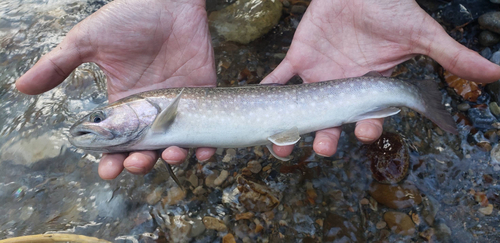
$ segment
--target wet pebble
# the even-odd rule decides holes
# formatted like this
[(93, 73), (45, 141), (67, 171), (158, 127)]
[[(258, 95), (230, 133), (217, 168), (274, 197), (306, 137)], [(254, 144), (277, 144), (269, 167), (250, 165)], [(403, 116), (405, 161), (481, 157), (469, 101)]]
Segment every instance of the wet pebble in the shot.
[(376, 228), (380, 230), (381, 229), (385, 228), (387, 225), (388, 224), (384, 221), (380, 221), (376, 223)]
[(472, 122), (475, 127), (481, 129), (490, 129), (492, 124), (498, 120), (491, 114), (490, 110), (485, 108), (480, 107), (476, 107), (468, 110), (468, 115)]
[(500, 12), (488, 12), (490, 13), (486, 13), (480, 16), (478, 20), (480, 26), (484, 29), (486, 29), (496, 33), (500, 33)]
[(213, 205), (214, 204), (218, 204), (222, 203), (222, 198), (223, 192), (220, 190), (216, 189), (210, 193), (207, 198), (209, 203)]
[(457, 109), (461, 111), (465, 111), (464, 112), (470, 109), (471, 108), (469, 103), (465, 102), (462, 103), (458, 105), (457, 104)]
[(188, 178), (188, 180), (192, 186), (196, 188), (198, 185), (198, 177), (194, 174), (196, 173), (192, 173)]
[(409, 151), (407, 146), (402, 137), (395, 133), (384, 132), (381, 137), (369, 146), (368, 145), (367, 156), (370, 160), (370, 168), (372, 172), (372, 177), (379, 182), (388, 184), (397, 183), (406, 177), (409, 167)]
[(491, 150), (490, 153), (491, 160), (491, 164), (495, 165), (499, 165), (500, 163), (500, 148), (499, 144), (495, 144)]
[(384, 219), (391, 230), (395, 233), (402, 235), (412, 235), (414, 234), (416, 230), (415, 225), (411, 219), (407, 214), (399, 212), (386, 212), (384, 215)]
[(355, 225), (354, 225), (346, 218), (340, 215), (332, 213), (328, 213), (326, 217), (323, 221), (323, 242), (364, 242), (363, 232), (357, 229)]
[(486, 215), (491, 215), (493, 211), (493, 204), (489, 204), (485, 207), (479, 208), (478, 211), (483, 214)]
[(406, 183), (393, 185), (382, 184), (376, 182), (372, 182), (370, 186), (369, 191), (370, 195), (379, 203), (384, 205), (390, 208), (397, 209), (407, 208), (422, 203), (422, 198), (420, 192), (414, 185)]
[(192, 219), (191, 225), (190, 238), (192, 238), (196, 237), (200, 235), (204, 232), (206, 228), (202, 221), (203, 220), (196, 219)]
[(247, 168), (253, 173), (259, 173), (262, 169), (261, 163), (260, 162), (256, 160), (253, 160), (247, 163)]
[(452, 234), (451, 229), (444, 223), (439, 223), (435, 228), (435, 234), (440, 241), (443, 242), (449, 242)]
[(223, 159), (222, 158), (222, 162), (228, 163), (229, 162), (234, 158), (236, 154), (236, 150), (231, 148), (226, 150), (226, 153)]
[(489, 60), (494, 63), (498, 65), (500, 65), (500, 51), (496, 51), (498, 52), (494, 52)]
[(223, 170), (219, 173), (221, 174), (214, 180), (214, 184), (215, 186), (219, 186), (228, 178), (229, 172), (227, 170)]
[(221, 232), (225, 232), (227, 231), (227, 227), (222, 220), (209, 216), (205, 216), (204, 218), (203, 216), (203, 222), (204, 226), (208, 229), (212, 229)]
[(247, 44), (265, 34), (273, 28), (278, 22), (282, 13), (282, 4), (280, 0), (260, 1), (250, 1), (238, 0), (222, 10), (213, 12), (209, 15), (209, 21), (211, 26), (221, 35), (227, 40), (237, 42), (243, 44)]
[(238, 177), (238, 189), (241, 193), (239, 200), (242, 205), (248, 210), (254, 212), (265, 212), (270, 211), (280, 204), (280, 202), (271, 190), (265, 186), (247, 180), (241, 177)]
[(481, 56), (482, 56), (486, 59), (490, 59), (492, 55), (492, 52), (490, 48), (488, 47), (485, 48), (480, 52)]
[(160, 187), (156, 188), (150, 194), (148, 194), (146, 198), (146, 202), (150, 205), (154, 205), (160, 201), (161, 200), (161, 196), (163, 192), (164, 189)]
[(223, 243), (236, 243), (234, 236), (230, 233), (229, 233), (225, 235), (222, 240)]
[(497, 103), (498, 102), (491, 102), (489, 105), (490, 110), (492, 114), (498, 117), (500, 116), (500, 108)]
[(167, 196), (162, 199), (163, 206), (164, 205), (174, 205), (178, 203), (185, 198), (186, 194), (186, 192), (180, 188), (178, 187), (172, 187), (168, 192)]
[(170, 236), (172, 240), (173, 238), (173, 242), (185, 242), (189, 240), (189, 235), (192, 228), (192, 226), (187, 220), (186, 221), (182, 215), (174, 215), (176, 216), (171, 216), (167, 225), (167, 226), (170, 230)]
[(423, 208), (422, 211), (422, 215), (424, 220), (427, 224), (432, 226), (434, 224), (435, 218), (435, 217), (440, 209), (440, 204), (436, 199), (431, 196), (426, 196), (422, 201)]
[(211, 188), (215, 187), (215, 181), (218, 177), (218, 173), (217, 171), (213, 171), (215, 172), (209, 175), (205, 178), (205, 185), (208, 187), (213, 187)]
[(492, 31), (484, 30), (486, 31), (482, 31), (479, 36), (479, 40), (480, 44), (487, 47), (497, 44), (500, 40), (500, 35), (496, 33), (490, 32)]
[(207, 192), (206, 189), (203, 188), (203, 186), (199, 186), (197, 187), (193, 190), (193, 194), (198, 195), (198, 196), (201, 195), (205, 194)]

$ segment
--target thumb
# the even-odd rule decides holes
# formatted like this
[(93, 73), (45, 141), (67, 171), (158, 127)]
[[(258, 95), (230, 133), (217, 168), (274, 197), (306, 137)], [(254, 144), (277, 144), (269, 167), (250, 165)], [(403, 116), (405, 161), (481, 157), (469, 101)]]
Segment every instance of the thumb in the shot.
[(69, 34), (59, 45), (50, 52), (43, 56), (35, 65), (16, 81), (16, 88), (21, 92), (32, 95), (43, 93), (57, 86), (78, 66), (83, 63), (82, 54), (74, 38)]
[(288, 82), (295, 74), (295, 71), (293, 67), (287, 59), (286, 56), (279, 65), (269, 74), (261, 81), (261, 84), (266, 84), (275, 83), (284, 84)]
[(433, 41), (429, 46), (428, 53), (422, 52), (422, 54), (426, 54), (435, 60), (448, 71), (462, 78), (481, 83), (489, 83), (500, 79), (500, 67), (479, 55), (478, 53), (467, 48), (453, 39), (439, 26), (438, 32), (437, 32)]

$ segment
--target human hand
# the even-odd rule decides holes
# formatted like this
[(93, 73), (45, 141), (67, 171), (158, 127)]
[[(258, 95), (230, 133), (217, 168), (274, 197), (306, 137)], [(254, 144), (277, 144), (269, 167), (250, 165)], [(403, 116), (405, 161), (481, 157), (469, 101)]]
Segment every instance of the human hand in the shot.
[[(143, 91), (163, 88), (189, 86), (216, 86), (216, 77), (213, 53), (208, 27), (204, 0), (167, 1), (157, 0), (120, 0), (108, 4), (75, 26), (58, 46), (41, 58), (29, 71), (16, 81), (16, 86), (22, 93), (37, 94), (50, 90), (62, 82), (76, 67), (85, 62), (95, 62), (106, 75), (109, 102)], [(135, 174), (144, 174), (150, 171), (159, 157), (156, 151), (142, 151), (129, 153), (107, 154), (103, 155), (99, 167), (99, 175), (104, 179), (115, 179), (124, 168)], [(187, 155), (187, 151), (178, 147), (171, 147), (162, 152), (162, 157), (171, 164), (182, 163)], [(212, 148), (199, 148), (196, 157), (201, 161), (209, 159), (216, 151)]]
[[(463, 78), (480, 82), (492, 82), (500, 78), (500, 67), (483, 58), (475, 52), (468, 49), (452, 39), (434, 19), (422, 10), (414, 0), (344, 0), (336, 1), (316, 0), (311, 2), (298, 27), (287, 55), (274, 71), (265, 78), (261, 83), (284, 83), (297, 74), (307, 83), (362, 75), (371, 71), (377, 71), (385, 75), (390, 75), (394, 67), (418, 54), (423, 54), (431, 57), (449, 71)], [(313, 148), (317, 154), (328, 157), (335, 154), (341, 131), (340, 126), (316, 132)], [(356, 122), (355, 135), (361, 142), (368, 143), (375, 141), (382, 133), (383, 119), (371, 119)], [(281, 147), (274, 145), (273, 150), (278, 156), (285, 157), (291, 153), (294, 145)]]

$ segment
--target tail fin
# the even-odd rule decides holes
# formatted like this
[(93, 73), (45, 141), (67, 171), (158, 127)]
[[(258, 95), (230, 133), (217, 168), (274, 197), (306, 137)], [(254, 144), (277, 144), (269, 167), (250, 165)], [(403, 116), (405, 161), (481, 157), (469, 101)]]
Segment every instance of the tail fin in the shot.
[(419, 88), (423, 97), (423, 103), (425, 107), (425, 111), (418, 111), (436, 124), (442, 129), (446, 131), (454, 134), (458, 134), (456, 124), (453, 118), (450, 113), (446, 111), (445, 106), (441, 103), (442, 95), (436, 82), (432, 80), (421, 80), (417, 81), (409, 81), (413, 84)]

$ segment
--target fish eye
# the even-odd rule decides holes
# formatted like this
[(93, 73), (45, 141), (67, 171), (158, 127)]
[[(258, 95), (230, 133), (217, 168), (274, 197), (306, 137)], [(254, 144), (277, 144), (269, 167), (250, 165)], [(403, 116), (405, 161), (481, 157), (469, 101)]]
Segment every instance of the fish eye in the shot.
[(105, 118), (105, 117), (104, 113), (103, 113), (99, 111), (100, 112), (95, 112), (92, 114), (91, 115), (89, 119), (91, 121), (89, 122), (98, 123), (102, 122)]

